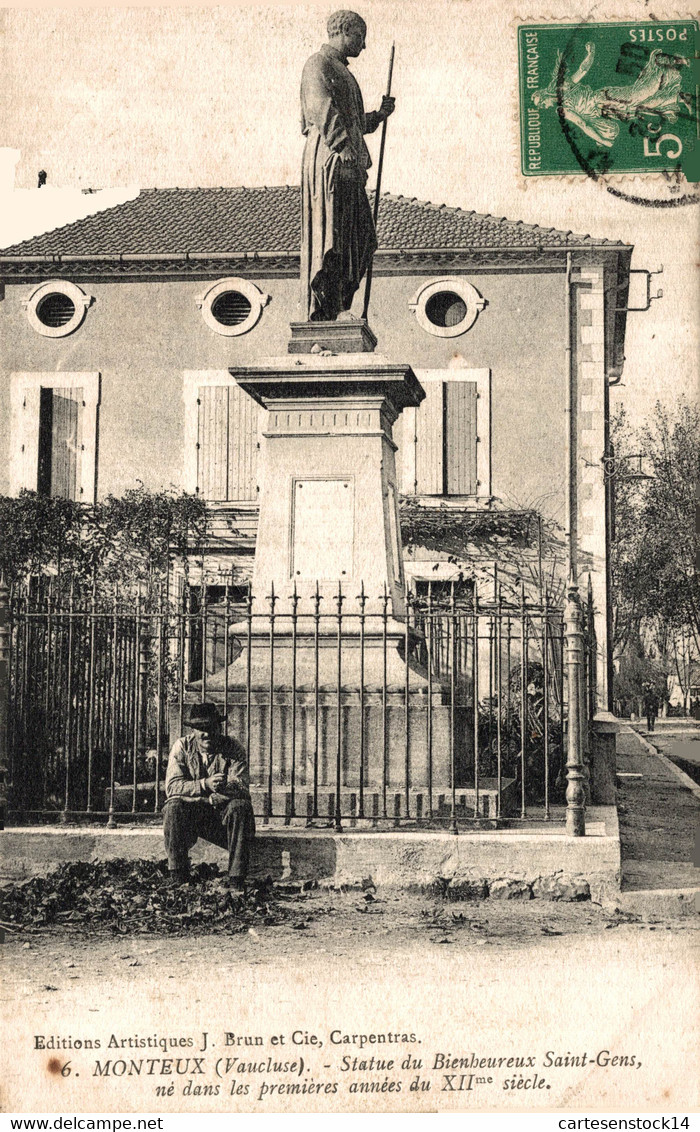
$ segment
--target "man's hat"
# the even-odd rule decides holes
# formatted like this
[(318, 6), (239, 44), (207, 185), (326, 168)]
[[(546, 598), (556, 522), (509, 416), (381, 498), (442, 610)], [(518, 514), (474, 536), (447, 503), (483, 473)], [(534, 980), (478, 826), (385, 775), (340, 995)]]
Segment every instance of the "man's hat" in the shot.
[(225, 716), (220, 712), (215, 704), (211, 702), (203, 702), (191, 705), (186, 722), (188, 726), (192, 727), (199, 730), (204, 730), (222, 721)]

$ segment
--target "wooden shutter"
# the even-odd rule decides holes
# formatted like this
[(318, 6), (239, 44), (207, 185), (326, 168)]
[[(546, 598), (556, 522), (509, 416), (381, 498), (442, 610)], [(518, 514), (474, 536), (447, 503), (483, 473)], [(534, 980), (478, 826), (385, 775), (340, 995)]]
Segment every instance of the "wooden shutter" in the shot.
[(228, 497), (228, 387), (206, 386), (200, 389), (199, 398), (199, 450), (198, 489), (204, 499), (212, 501), (225, 501)]
[(476, 414), (477, 406), (477, 387), (475, 382), (459, 381), (445, 382), (445, 470), (446, 476), (445, 493), (451, 495), (475, 495), (477, 491)]
[(81, 497), (81, 467), (83, 408), (83, 389), (76, 387), (44, 388), (40, 390), (38, 425), (37, 489), (39, 493), (78, 501)]
[(426, 396), (416, 411), (416, 489), (419, 494), (441, 495), (443, 491), (443, 425), (444, 407), (443, 382), (431, 380), (424, 384)]
[(83, 390), (79, 388), (59, 388), (53, 388), (53, 412), (51, 446), (51, 496), (76, 500), (80, 500), (80, 457), (82, 442), (82, 422)]
[(259, 408), (252, 398), (237, 386), (220, 386), (208, 385), (200, 387), (198, 399), (198, 462), (197, 487), (202, 499), (214, 502), (249, 500), (257, 498), (258, 443)]
[(259, 417), (262, 410), (252, 398), (237, 385), (229, 387), (229, 434), (228, 449), (229, 491), (228, 498), (232, 500), (251, 500), (257, 497), (258, 446)]

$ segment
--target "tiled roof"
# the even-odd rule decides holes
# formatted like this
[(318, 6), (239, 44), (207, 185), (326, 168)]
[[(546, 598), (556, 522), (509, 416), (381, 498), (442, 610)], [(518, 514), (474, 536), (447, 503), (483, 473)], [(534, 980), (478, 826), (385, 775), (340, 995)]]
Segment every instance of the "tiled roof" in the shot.
[[(0, 256), (36, 256), (60, 254), (65, 256), (125, 254), (180, 255), (187, 253), (297, 253), (300, 242), (299, 188), (290, 186), (263, 188), (183, 188), (143, 190), (136, 198), (2, 250)], [(622, 246), (615, 241), (599, 239), (384, 193), (380, 204), (378, 230), (380, 247), (390, 250), (474, 248), (564, 248), (574, 246)]]

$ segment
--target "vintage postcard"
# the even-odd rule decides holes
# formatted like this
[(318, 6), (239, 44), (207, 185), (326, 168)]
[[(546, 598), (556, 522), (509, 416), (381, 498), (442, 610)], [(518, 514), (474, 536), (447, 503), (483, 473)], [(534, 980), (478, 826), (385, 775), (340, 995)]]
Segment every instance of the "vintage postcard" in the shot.
[(2, 1110), (14, 1114), (120, 1114), (135, 1129), (174, 1114), (346, 1113), (660, 1114), (685, 1131), (697, 1112), (700, 759), (700, 603), (693, 531), (700, 427), (697, 397), (700, 167), (696, 14), (624, 0), (598, 14), (559, 0), (542, 7), (486, 0), (366, 1), (357, 11), (281, 2), (195, 7), (14, 5), (1, 10), (4, 93), (0, 147), (0, 755), (4, 786), (0, 923), (4, 936)]

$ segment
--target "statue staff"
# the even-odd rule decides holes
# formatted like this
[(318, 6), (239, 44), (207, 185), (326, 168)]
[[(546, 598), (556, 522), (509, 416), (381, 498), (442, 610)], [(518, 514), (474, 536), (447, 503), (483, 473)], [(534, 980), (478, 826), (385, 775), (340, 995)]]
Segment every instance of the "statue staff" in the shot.
[[(380, 200), (382, 175), (387, 127), (387, 117), (382, 123), (382, 127), (373, 214), (374, 229), (376, 234)], [(373, 257), (367, 270), (363, 311), (362, 318), (367, 319), (369, 307), (372, 281), (373, 263)], [(395, 43), (392, 43), (386, 93), (385, 98), (390, 100), (395, 50)]]

